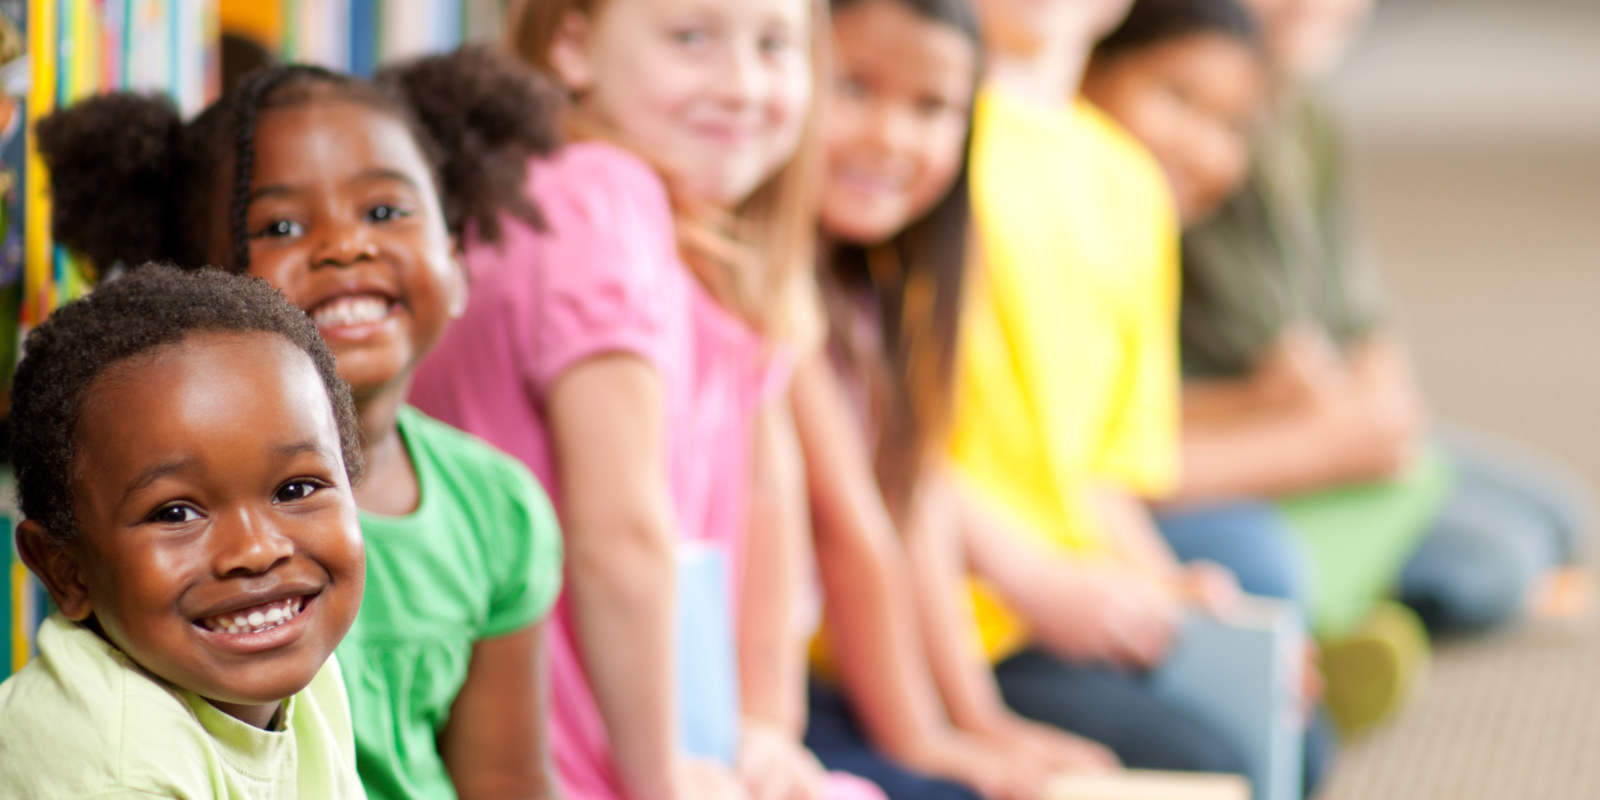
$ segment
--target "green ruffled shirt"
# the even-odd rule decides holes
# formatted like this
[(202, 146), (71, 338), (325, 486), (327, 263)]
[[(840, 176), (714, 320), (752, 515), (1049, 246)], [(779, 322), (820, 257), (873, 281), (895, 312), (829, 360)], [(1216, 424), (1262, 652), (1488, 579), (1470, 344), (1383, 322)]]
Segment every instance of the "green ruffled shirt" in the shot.
[(56, 614), (45, 620), (37, 639), (41, 655), (0, 687), (0, 796), (44, 800), (79, 800), (113, 798), (180, 798), (187, 800), (335, 800), (365, 797), (355, 766), (350, 715), (338, 662), (331, 658), (306, 689), (285, 701), (278, 731), (262, 730), (223, 713), (204, 699), (152, 675), (85, 626)]
[(350, 694), (361, 779), (373, 798), (454, 798), (456, 794), (436, 744), (466, 678), (474, 642), (517, 632), (545, 617), (561, 587), (561, 538), (555, 514), (543, 490), (523, 465), (476, 438), (405, 406), (398, 425), (418, 476), (420, 507), (403, 518), (361, 513), (367, 558), (366, 591), (358, 618), (338, 650)]

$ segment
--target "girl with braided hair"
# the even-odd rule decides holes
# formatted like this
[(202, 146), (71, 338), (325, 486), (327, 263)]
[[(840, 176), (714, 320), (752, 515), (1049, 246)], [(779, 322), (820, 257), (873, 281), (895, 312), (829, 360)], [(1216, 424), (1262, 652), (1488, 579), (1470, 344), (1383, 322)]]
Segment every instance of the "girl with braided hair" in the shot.
[(162, 259), (186, 268), (209, 264), (265, 278), (308, 314), (331, 349), (354, 396), (368, 469), (354, 493), (367, 546), (367, 588), (361, 611), (339, 650), (349, 689), (360, 776), (371, 797), (551, 797), (543, 705), (543, 621), (560, 588), (560, 537), (549, 502), (526, 468), (483, 443), (422, 415), (404, 402), (416, 366), (465, 308), (466, 281), (457, 256), (465, 235), (493, 242), (502, 232), (501, 212), (535, 226), (540, 218), (521, 192), (527, 162), (553, 145), (549, 96), (531, 74), (487, 50), (468, 49), (390, 69), (369, 82), (309, 66), (273, 67), (253, 74), (188, 125), (165, 99), (123, 94), (94, 99), (40, 122), (40, 145), (53, 177), (56, 237), (100, 268)]

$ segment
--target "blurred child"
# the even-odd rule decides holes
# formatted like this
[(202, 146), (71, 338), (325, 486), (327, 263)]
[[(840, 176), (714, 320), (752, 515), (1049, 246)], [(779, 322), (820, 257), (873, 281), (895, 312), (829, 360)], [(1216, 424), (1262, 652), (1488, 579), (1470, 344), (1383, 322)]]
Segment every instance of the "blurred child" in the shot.
[(1309, 87), (1333, 66), (1369, 9), (1366, 0), (1251, 0), (1265, 27), (1273, 83), (1267, 119), (1242, 190), (1186, 233), (1183, 357), (1187, 373), (1185, 459), (1190, 468), (1181, 495), (1196, 500), (1246, 496), (1286, 498), (1341, 486), (1384, 481), (1410, 469), (1430, 450), (1441, 449), (1454, 486), (1412, 532), (1372, 546), (1357, 570), (1379, 570), (1375, 584), (1381, 590), (1398, 575), (1399, 597), (1437, 631), (1468, 631), (1494, 627), (1526, 613), (1567, 613), (1587, 585), (1570, 566), (1581, 555), (1588, 517), (1586, 499), (1560, 470), (1500, 446), (1448, 429), (1430, 438), (1427, 417), (1402, 345), (1389, 323), (1371, 263), (1352, 233), (1347, 206), (1348, 177), (1331, 119)]
[[(1140, 144), (1088, 102), (1075, 97), (1094, 42), (1117, 26), (1127, 11), (1126, 2), (1030, 2), (983, 0), (978, 5), (988, 52), (987, 78), (978, 96), (972, 160), (972, 194), (983, 268), (973, 274), (969, 312), (963, 326), (950, 451), (955, 473), (968, 494), (968, 546), (974, 572), (983, 579), (976, 597), (981, 628), (1005, 702), (1020, 713), (1108, 745), (1129, 767), (1238, 772), (1240, 758), (1212, 732), (1156, 698), (1140, 675), (1165, 656), (1179, 612), (1187, 605), (1225, 611), (1241, 591), (1234, 573), (1209, 562), (1180, 563), (1163, 539), (1147, 503), (1168, 493), (1178, 480), (1177, 218), (1161, 169)], [(1226, 532), (1238, 552), (1272, 565), (1296, 561), (1281, 525), (1243, 506), (1203, 524)], [(1284, 570), (1258, 572), (1281, 582), (1274, 593), (1297, 598), (1303, 591)]]
[[(420, 372), (414, 400), (424, 408), (488, 438), (522, 460), (550, 487), (561, 516), (571, 561), (552, 633), (552, 730), (558, 774), (566, 795), (589, 798), (799, 798), (878, 795), (862, 781), (830, 781), (800, 742), (803, 677), (784, 555), (805, 532), (789, 509), (800, 506), (792, 427), (781, 404), (787, 379), (782, 343), (801, 334), (805, 321), (813, 198), (811, 113), (818, 7), (810, 0), (566, 0), (528, 3), (512, 16), (512, 44), (522, 57), (565, 86), (572, 101), (567, 124), (576, 141), (536, 167), (524, 190), (544, 215), (543, 227), (507, 219), (503, 244), (468, 237), (471, 310)], [(735, 766), (689, 758), (676, 737), (672, 641), (677, 548), (681, 541), (701, 541), (738, 568), (750, 552), (749, 582), (733, 569), (728, 597), (740, 597), (739, 616), (774, 620), (763, 637), (739, 636), (743, 729)]]
[(363, 592), (363, 548), (351, 486), (362, 472), (359, 433), (349, 391), (311, 321), (264, 283), (212, 270), (192, 274), (151, 266), (58, 310), (30, 334), (13, 389), (13, 456), (24, 519), (16, 533), (20, 553), (59, 607), (38, 632), (39, 657), (0, 686), (0, 782), (12, 797), (60, 797), (361, 798), (349, 711), (335, 649), (356, 616)]
[[(808, 361), (796, 377), (797, 415), (803, 431), (822, 445), (808, 448), (818, 522), (860, 516), (853, 524), (903, 530), (911, 560), (924, 648), (943, 706), (938, 709), (961, 733), (963, 742), (995, 769), (977, 776), (976, 787), (986, 797), (1039, 798), (1053, 772), (1109, 766), (1116, 760), (1100, 747), (1018, 717), (1002, 704), (986, 659), (975, 657), (967, 633), (973, 626), (964, 590), (964, 559), (945, 491), (931, 477), (932, 456), (948, 414), (969, 227), (965, 155), (980, 58), (976, 16), (962, 0), (836, 0), (832, 3), (836, 77), (824, 132), (824, 180), (821, 208), (825, 263), (822, 279), (832, 328), (830, 358)], [(862, 733), (852, 706), (869, 705), (821, 684), (813, 686), (807, 743), (826, 764), (872, 777), (891, 798), (971, 797), (966, 789), (930, 783), (882, 754)], [(861, 491), (875, 482), (882, 496)]]
[[(385, 797), (553, 796), (544, 732), (543, 621), (560, 587), (560, 538), (548, 501), (529, 473), (511, 458), (404, 405), (414, 369), (465, 305), (465, 277), (456, 261), (456, 244), (468, 226), (489, 240), (500, 234), (500, 209), (535, 219), (519, 188), (527, 158), (551, 146), (550, 106), (529, 72), (486, 50), (467, 50), (388, 71), (376, 85), (308, 66), (276, 67), (253, 74), (190, 125), (181, 125), (169, 104), (150, 98), (114, 94), (62, 112), (47, 122), (41, 147), (53, 169), (58, 237), (104, 264), (148, 248), (185, 266), (211, 263), (265, 277), (308, 314), (338, 359), (339, 374), (352, 386), (369, 472), (355, 493), (368, 550), (368, 585), (361, 612), (340, 651), (347, 672), (361, 777), (371, 795)], [(94, 204), (119, 196), (125, 205), (110, 214)], [(109, 179), (125, 180), (120, 195), (102, 186)]]
[[(1246, 9), (1233, 0), (1137, 0), (1123, 23), (1097, 45), (1084, 78), (1083, 94), (1146, 146), (1159, 164), (1173, 194), (1180, 222), (1186, 226), (1212, 212), (1241, 183), (1248, 168), (1250, 137), (1261, 114), (1267, 88), (1266, 66), (1256, 25)], [(1287, 521), (1271, 506), (1237, 501), (1198, 509), (1169, 510), (1158, 518), (1161, 533), (1182, 561), (1204, 559), (1224, 565), (1237, 576), (1247, 593), (1291, 598), (1304, 610), (1309, 610), (1307, 558)], [(1256, 543), (1264, 531), (1276, 540), (1274, 547), (1263, 551)]]

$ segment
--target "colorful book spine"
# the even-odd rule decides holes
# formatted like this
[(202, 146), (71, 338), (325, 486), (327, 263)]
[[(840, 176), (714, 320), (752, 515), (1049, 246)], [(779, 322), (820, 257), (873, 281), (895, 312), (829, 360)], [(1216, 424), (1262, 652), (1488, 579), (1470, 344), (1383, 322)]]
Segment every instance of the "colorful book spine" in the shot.
[(380, 34), (383, 18), (380, 0), (350, 0), (350, 72), (362, 76), (370, 76), (376, 71), (380, 56)]

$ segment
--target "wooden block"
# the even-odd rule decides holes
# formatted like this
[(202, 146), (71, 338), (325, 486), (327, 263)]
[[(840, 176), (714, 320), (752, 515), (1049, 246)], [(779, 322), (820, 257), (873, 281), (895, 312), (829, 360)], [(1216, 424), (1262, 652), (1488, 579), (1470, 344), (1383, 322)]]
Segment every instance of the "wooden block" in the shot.
[(1045, 793), (1046, 800), (1251, 800), (1250, 784), (1243, 776), (1190, 773), (1123, 770), (1105, 773), (1060, 776), (1052, 780)]

